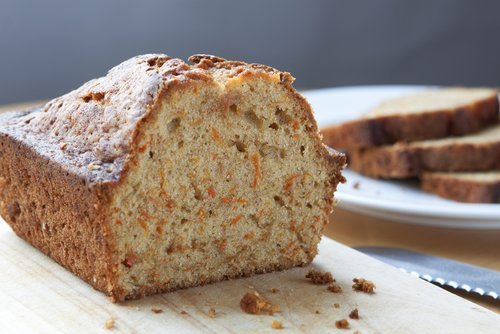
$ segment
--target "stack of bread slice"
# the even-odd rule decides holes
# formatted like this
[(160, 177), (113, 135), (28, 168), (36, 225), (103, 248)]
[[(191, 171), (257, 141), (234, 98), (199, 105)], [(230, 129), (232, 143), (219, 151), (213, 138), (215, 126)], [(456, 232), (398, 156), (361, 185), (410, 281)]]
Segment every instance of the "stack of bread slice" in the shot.
[(422, 189), (456, 201), (469, 202), (500, 203), (500, 133), (498, 93), (495, 89), (477, 88), (443, 88), (430, 90), (386, 101), (356, 120), (330, 126), (322, 129), (325, 143), (330, 146), (345, 150), (348, 154), (350, 169), (371, 177), (389, 179), (420, 178)]

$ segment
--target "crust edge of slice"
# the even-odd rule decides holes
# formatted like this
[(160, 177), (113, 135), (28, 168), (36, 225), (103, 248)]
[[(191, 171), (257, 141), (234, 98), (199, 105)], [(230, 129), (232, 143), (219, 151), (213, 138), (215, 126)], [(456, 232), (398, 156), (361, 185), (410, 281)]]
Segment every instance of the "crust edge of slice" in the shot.
[[(500, 131), (500, 123), (495, 126), (488, 128), (477, 134), (459, 138), (456, 143), (446, 139), (409, 143), (398, 143), (393, 145), (357, 150), (348, 152), (349, 160), (349, 167), (353, 170), (367, 176), (378, 178), (403, 178), (414, 177), (426, 171), (445, 172), (465, 172), (494, 170), (500, 167), (500, 141), (496, 136), (488, 139), (488, 133)], [(480, 142), (473, 139), (478, 136), (485, 136), (485, 142)], [(466, 142), (464, 138), (469, 138)], [(429, 145), (432, 141), (433, 145)]]
[[(474, 180), (463, 176), (463, 174), (457, 173), (426, 172), (421, 175), (421, 188), (425, 191), (439, 196), (445, 198), (460, 202), (471, 203), (500, 203), (500, 171), (498, 171), (496, 177), (490, 180)], [(483, 175), (486, 173), (467, 173), (470, 175)]]

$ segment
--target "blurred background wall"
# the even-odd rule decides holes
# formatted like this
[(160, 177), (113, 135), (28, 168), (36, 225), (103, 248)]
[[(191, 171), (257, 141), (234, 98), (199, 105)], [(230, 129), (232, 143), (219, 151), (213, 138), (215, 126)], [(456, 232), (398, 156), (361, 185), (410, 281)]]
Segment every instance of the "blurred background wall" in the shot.
[(233, 59), (264, 63), (291, 72), (297, 79), (295, 86), (302, 89), (334, 86), (372, 84), (424, 84), (500, 86), (500, 1), (442, 0), (405, 1), (401, 0), (308, 0), (197, 1), (191, 0), (144, 0), (140, 1), (122, 0), (50, 1), (0, 0), (0, 104), (41, 99), (58, 96), (92, 78), (103, 75), (112, 66), (136, 54), (159, 52), (186, 59), (192, 53), (210, 53)]

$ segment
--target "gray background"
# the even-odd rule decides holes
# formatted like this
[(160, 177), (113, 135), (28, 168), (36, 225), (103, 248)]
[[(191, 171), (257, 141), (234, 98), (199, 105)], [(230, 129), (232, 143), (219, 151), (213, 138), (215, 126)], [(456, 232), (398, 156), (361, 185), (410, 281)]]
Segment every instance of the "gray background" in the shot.
[(295, 86), (299, 88), (315, 88), (331, 86), (373, 84), (431, 84), (500, 86), (500, 1), (432, 0), (413, 1), (395, 0), (326, 0), (188, 1), (175, 0), (167, 1), (115, 1), (107, 0), (67, 1), (40, 1), (0, 0), (0, 104), (59, 96), (92, 78), (103, 75), (112, 66), (136, 54), (155, 52), (161, 52), (184, 59), (194, 53), (210, 53), (233, 59), (264, 63), (291, 72), (297, 79)]

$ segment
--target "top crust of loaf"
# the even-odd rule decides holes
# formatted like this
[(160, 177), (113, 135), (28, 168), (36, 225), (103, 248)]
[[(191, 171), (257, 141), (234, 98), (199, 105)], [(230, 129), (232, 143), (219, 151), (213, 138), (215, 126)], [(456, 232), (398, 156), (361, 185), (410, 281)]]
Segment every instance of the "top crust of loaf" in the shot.
[(52, 100), (43, 106), (26, 112), (11, 115), (2, 123), (2, 131), (15, 139), (26, 142), (40, 148), (40, 152), (47, 157), (63, 163), (71, 171), (92, 183), (117, 180), (133, 147), (139, 122), (144, 121), (148, 114), (155, 111), (161, 101), (161, 96), (176, 88), (197, 80), (217, 82), (222, 84), (230, 78), (252, 74), (263, 74), (274, 76), (291, 90), (295, 92), (291, 85), (294, 79), (289, 73), (280, 71), (264, 65), (225, 60), (219, 57), (208, 55), (194, 55), (188, 59), (195, 64), (190, 65), (179, 59), (162, 54), (148, 54), (134, 57), (111, 69), (106, 76), (89, 81), (79, 88)]
[[(390, 144), (401, 141), (406, 142), (442, 138), (450, 136), (460, 136), (478, 131), (487, 126), (497, 122), (499, 115), (499, 104), (497, 92), (491, 89), (477, 89), (455, 88), (435, 90), (384, 102), (383, 104), (359, 119), (326, 127), (322, 129), (325, 144), (340, 149), (352, 150)], [(418, 101), (422, 102), (416, 106)]]

